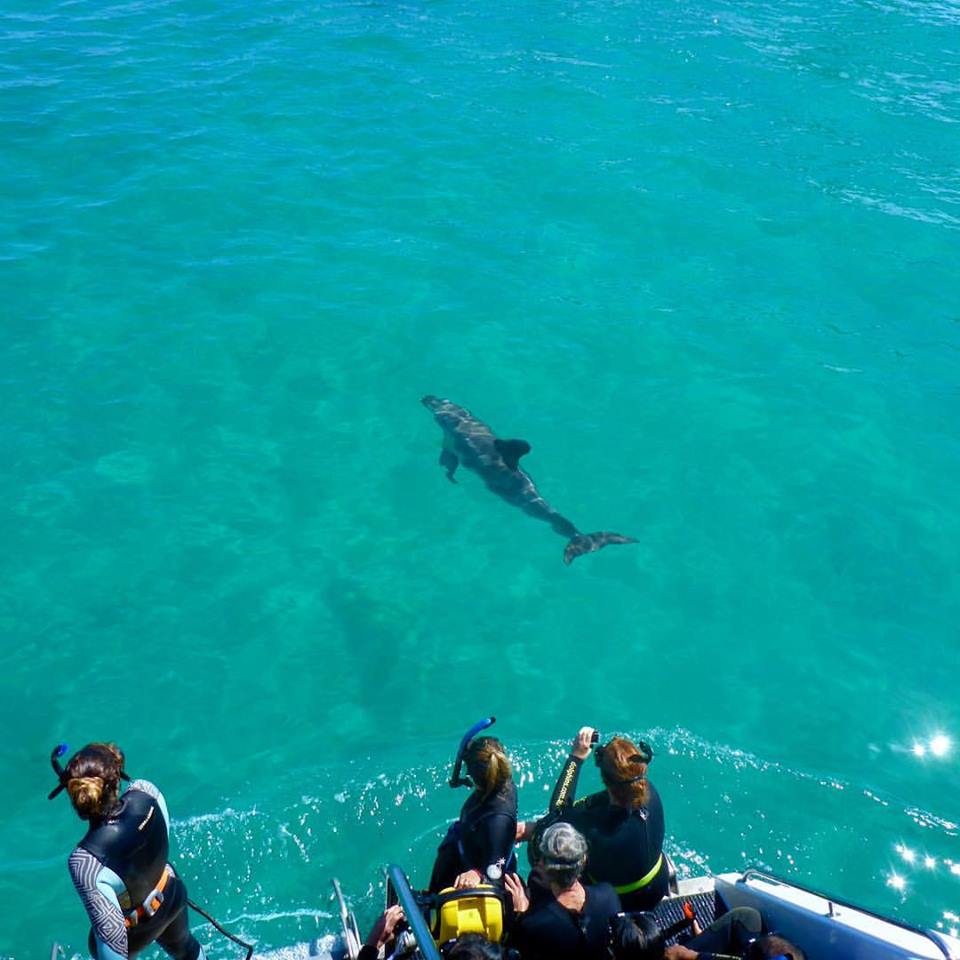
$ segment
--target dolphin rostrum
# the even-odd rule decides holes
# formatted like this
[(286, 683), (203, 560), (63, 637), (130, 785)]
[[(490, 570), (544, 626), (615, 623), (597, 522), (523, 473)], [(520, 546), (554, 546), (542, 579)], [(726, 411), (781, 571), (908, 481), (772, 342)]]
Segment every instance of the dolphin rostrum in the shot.
[(446, 477), (453, 483), (456, 469), (460, 465), (477, 473), (491, 491), (531, 516), (549, 523), (556, 532), (569, 540), (564, 552), (564, 563), (569, 564), (578, 556), (598, 550), (607, 545), (635, 543), (635, 539), (611, 532), (579, 533), (573, 523), (554, 510), (541, 496), (531, 478), (519, 465), (519, 460), (531, 450), (530, 445), (525, 440), (496, 438), (490, 428), (464, 408), (448, 400), (427, 395), (421, 401), (433, 414), (443, 433), (443, 446), (439, 462), (446, 470)]

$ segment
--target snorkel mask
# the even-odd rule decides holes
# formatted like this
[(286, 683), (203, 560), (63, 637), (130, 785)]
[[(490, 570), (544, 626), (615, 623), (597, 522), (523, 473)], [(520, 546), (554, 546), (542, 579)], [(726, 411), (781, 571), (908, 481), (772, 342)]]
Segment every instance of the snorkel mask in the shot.
[[(69, 749), (67, 743), (59, 743), (50, 753), (50, 763), (60, 783), (48, 795), (48, 800), (52, 800), (66, 788), (70, 778), (61, 764), (60, 759)], [(78, 752), (78, 756), (86, 752), (95, 752), (95, 748), (88, 746)], [(119, 774), (120, 779), (129, 782), (130, 778), (122, 769)]]
[(452, 774), (448, 782), (450, 787), (455, 788), (463, 786), (470, 787), (474, 785), (470, 777), (461, 777), (461, 771), (467, 749), (470, 743), (476, 735), (494, 724), (497, 720), (493, 715), (479, 721), (471, 726), (461, 739), (454, 763)]
[(50, 757), (50, 763), (59, 781), (58, 786), (51, 791), (48, 795), (48, 800), (52, 800), (65, 789), (69, 778), (60, 762), (60, 758), (67, 752), (69, 746), (65, 743), (59, 743), (52, 751)]

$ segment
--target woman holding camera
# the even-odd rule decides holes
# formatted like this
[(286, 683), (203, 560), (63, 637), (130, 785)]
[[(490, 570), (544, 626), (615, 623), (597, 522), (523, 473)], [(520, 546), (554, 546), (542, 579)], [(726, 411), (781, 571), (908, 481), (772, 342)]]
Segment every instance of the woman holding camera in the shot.
[(596, 747), (594, 754), (605, 789), (580, 800), (575, 800), (577, 782), (583, 762), (589, 755), (598, 733), (591, 727), (582, 727), (575, 737), (551, 799), (549, 817), (569, 822), (587, 838), (590, 858), (587, 876), (592, 882), (609, 882), (619, 895), (624, 911), (652, 910), (667, 893), (669, 880), (667, 862), (662, 849), (665, 831), (662, 803), (655, 787), (647, 778), (647, 768), (653, 757), (652, 749), (642, 741), (638, 744), (625, 737), (614, 737), (605, 745)]

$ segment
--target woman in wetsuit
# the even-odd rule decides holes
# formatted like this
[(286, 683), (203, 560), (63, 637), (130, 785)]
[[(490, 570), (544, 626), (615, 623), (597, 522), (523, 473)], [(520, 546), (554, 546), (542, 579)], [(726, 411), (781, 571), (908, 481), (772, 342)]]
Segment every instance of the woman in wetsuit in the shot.
[(75, 754), (62, 772), (55, 761), (61, 785), (50, 794), (51, 798), (65, 788), (78, 816), (89, 823), (89, 829), (67, 860), (71, 877), (91, 921), (90, 954), (98, 960), (114, 960), (131, 957), (155, 941), (175, 960), (197, 960), (204, 957), (201, 945), (189, 932), (186, 909), (187, 892), (184, 884), (167, 861), (169, 817), (163, 796), (152, 783), (136, 779), (120, 796), (119, 781), (126, 778), (123, 753), (112, 743), (91, 743)]
[(484, 883), (501, 884), (504, 873), (511, 863), (517, 827), (517, 794), (511, 767), (503, 746), (495, 737), (475, 737), (464, 750), (463, 759), (475, 789), (462, 807), (459, 818), (449, 829), (439, 848), (430, 883), (430, 892), (437, 892), (451, 886), (462, 888)]
[(506, 876), (506, 886), (513, 900), (515, 919), (510, 943), (518, 949), (524, 960), (607, 960), (610, 919), (620, 911), (620, 902), (613, 888), (607, 883), (585, 885), (580, 881), (587, 861), (587, 840), (573, 827), (563, 821), (549, 826), (540, 838), (535, 871), (548, 887), (547, 892), (541, 884), (532, 885), (529, 896), (515, 873)]
[(662, 804), (658, 793), (645, 774), (653, 752), (644, 742), (637, 745), (625, 737), (614, 737), (607, 745), (596, 748), (595, 755), (606, 790), (575, 801), (576, 786), (582, 763), (590, 753), (594, 728), (584, 727), (577, 734), (552, 796), (549, 816), (569, 822), (586, 837), (589, 849), (588, 880), (613, 884), (626, 911), (652, 910), (668, 891), (668, 868), (662, 850), (665, 829)]

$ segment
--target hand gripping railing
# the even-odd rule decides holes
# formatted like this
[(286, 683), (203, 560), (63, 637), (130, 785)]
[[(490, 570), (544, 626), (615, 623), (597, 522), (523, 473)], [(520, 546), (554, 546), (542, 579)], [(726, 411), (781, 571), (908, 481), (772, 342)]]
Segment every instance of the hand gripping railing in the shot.
[(423, 960), (442, 960), (404, 871), (398, 865), (390, 865), (387, 869), (387, 878), (404, 912), (404, 916), (415, 939)]

